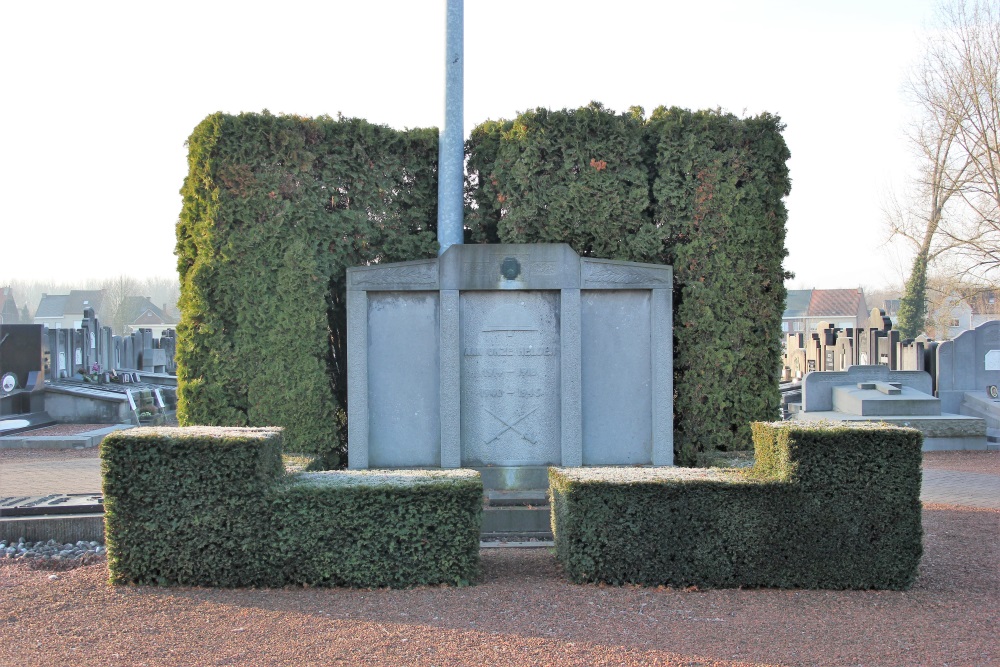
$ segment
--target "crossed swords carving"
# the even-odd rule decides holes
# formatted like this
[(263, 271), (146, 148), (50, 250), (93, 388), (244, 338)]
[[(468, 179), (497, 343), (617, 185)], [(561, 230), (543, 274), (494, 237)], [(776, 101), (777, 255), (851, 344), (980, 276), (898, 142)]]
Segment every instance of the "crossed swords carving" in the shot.
[(537, 406), (531, 410), (511, 421), (506, 420), (489, 410), (484, 408), (485, 411), (505, 426), (491, 438), (485, 441), (485, 445), (491, 443), (508, 431), (512, 431), (531, 444), (534, 444), (538, 441), (532, 435), (521, 430), (516, 426), (522, 421), (539, 409)]

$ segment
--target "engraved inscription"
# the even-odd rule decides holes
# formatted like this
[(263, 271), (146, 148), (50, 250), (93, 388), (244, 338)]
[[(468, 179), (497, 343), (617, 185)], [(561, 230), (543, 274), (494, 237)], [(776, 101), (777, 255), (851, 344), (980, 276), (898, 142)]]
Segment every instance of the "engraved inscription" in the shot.
[(559, 345), (558, 292), (523, 292), (506, 294), (467, 292), (462, 294), (462, 425), (463, 455), (466, 465), (541, 465), (559, 462), (560, 444), (559, 404), (560, 351)]
[(664, 275), (660, 272), (643, 269), (642, 267), (621, 266), (594, 262), (584, 262), (583, 267), (585, 281), (604, 283), (633, 285), (638, 284), (663, 284), (667, 282)]
[(382, 285), (402, 283), (425, 284), (437, 283), (438, 273), (436, 265), (432, 264), (423, 264), (425, 265), (388, 267), (353, 273), (353, 285)]

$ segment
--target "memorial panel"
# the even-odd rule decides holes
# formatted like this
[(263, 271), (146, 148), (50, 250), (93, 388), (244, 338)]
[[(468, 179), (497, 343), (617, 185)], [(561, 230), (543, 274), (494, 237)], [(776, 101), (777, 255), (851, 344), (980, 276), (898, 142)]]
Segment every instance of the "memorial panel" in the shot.
[(560, 338), (559, 293), (552, 291), (519, 291), (515, 292), (463, 292), (460, 299), (461, 340), (462, 466), (497, 465), (539, 465), (558, 464), (561, 458), (560, 407)]
[(440, 466), (440, 412), (438, 400), (439, 368), (437, 337), (438, 333), (438, 292), (371, 292), (368, 301), (368, 348), (369, 464), (373, 467)]
[(597, 291), (583, 290), (581, 302), (583, 465), (652, 464), (652, 426), (651, 293), (647, 290)]

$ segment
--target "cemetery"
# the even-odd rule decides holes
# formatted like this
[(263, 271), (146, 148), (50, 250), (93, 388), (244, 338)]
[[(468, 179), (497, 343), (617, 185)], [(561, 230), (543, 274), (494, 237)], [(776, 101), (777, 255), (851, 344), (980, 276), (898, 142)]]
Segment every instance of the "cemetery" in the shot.
[[(168, 585), (401, 587), (477, 582), (480, 541), (549, 543), (571, 581), (674, 586), (907, 589), (920, 561), (920, 450), (985, 448), (988, 420), (961, 412), (984, 402), (968, 395), (994, 376), (954, 368), (978, 362), (997, 347), (987, 329), (952, 343), (902, 342), (887, 324), (857, 331), (821, 326), (819, 334), (788, 337), (784, 359), (776, 336), (784, 298), (780, 260), (787, 172), (777, 119), (745, 119), (660, 108), (648, 120), (592, 105), (583, 109), (527, 112), (514, 121), (477, 127), (465, 155), (478, 179), (461, 242), (448, 243), (431, 216), (436, 136), (420, 131), (399, 132), (355, 120), (216, 114), (197, 127), (191, 139), (192, 169), (177, 235), (185, 309), (176, 335), (115, 337), (89, 313), (78, 329), (19, 328), (17, 338), (34, 340), (10, 419), (42, 412), (53, 421), (90, 419), (151, 426), (112, 433), (101, 443), (106, 538), (112, 582)], [(575, 188), (602, 192), (613, 208), (592, 213), (618, 228), (563, 212)], [(774, 423), (782, 403), (775, 371), (784, 362), (784, 379), (801, 379), (801, 406), (791, 403), (791, 422)], [(753, 448), (757, 460), (747, 469), (691, 468)], [(286, 472), (281, 454), (303, 453), (313, 460), (309, 472)], [(278, 535), (287, 548), (276, 554), (255, 549), (259, 534)], [(729, 178), (743, 179), (739, 198), (719, 186)], [(270, 227), (248, 222), (272, 216), (280, 199), (283, 212)], [(175, 409), (181, 428), (157, 426)], [(330, 180), (330, 164), (357, 169)], [(629, 187), (638, 174), (654, 186), (642, 191)], [(576, 166), (570, 155), (603, 155)], [(220, 243), (235, 249), (223, 258), (213, 251)], [(520, 169), (546, 176), (526, 180)]]
[[(778, 123), (771, 118), (745, 120), (659, 108), (648, 121), (593, 105), (577, 110), (529, 112), (513, 121), (477, 127), (465, 156), (478, 181), (464, 234), (450, 234), (421, 207), (434, 190), (432, 137), (413, 131), (402, 133), (353, 120), (217, 114), (203, 121), (189, 140), (192, 161), (177, 238), (184, 310), (177, 334), (178, 428), (114, 433), (102, 443), (111, 578), (115, 581), (226, 586), (303, 584), (406, 587), (430, 582), (475, 583), (480, 539), (554, 539), (557, 557), (573, 581), (726, 587), (908, 588), (920, 559), (920, 431), (883, 425), (771, 424), (778, 413), (779, 326), (784, 293), (780, 268), (787, 172)], [(754, 446), (758, 457), (750, 469), (711, 471), (680, 467)], [(561, 199), (582, 188), (605, 193), (595, 206), (623, 204), (581, 217)], [(153, 488), (158, 477), (122, 463), (138, 457), (184, 481), (185, 490)], [(282, 473), (278, 452), (308, 452), (322, 472)], [(262, 556), (252, 536), (285, 530), (292, 552)], [(138, 547), (160, 539), (156, 526), (168, 520), (189, 539), (151, 550)], [(331, 182), (330, 164), (345, 170), (357, 160), (341, 153), (349, 142), (367, 163)], [(273, 215), (278, 200), (285, 220), (311, 220), (310, 225), (252, 224)], [(197, 558), (220, 532), (224, 548), (219, 558)], [(745, 180), (739, 199), (719, 188), (731, 176)], [(638, 175), (655, 185), (650, 190), (629, 188)], [(159, 497), (159, 514), (134, 498)], [(222, 244), (234, 250), (223, 258), (212, 250)], [(421, 498), (437, 489), (433, 508)], [(260, 298), (240, 299), (251, 287)]]
[(160, 423), (176, 411), (175, 340), (172, 329), (154, 340), (149, 329), (141, 329), (128, 336), (115, 336), (109, 327), (102, 327), (91, 309), (87, 309), (78, 329), (50, 328), (36, 324), (0, 324), (0, 375), (4, 379), (0, 391), (0, 437), (9, 437), (28, 430), (56, 423), (127, 424)]
[(837, 328), (822, 324), (807, 338), (806, 333), (787, 336), (783, 375), (786, 381), (796, 378), (797, 391), (790, 392), (789, 416), (796, 420), (871, 421), (893, 423), (918, 428), (924, 435), (924, 450), (985, 450), (1000, 447), (1000, 404), (992, 394), (1000, 383), (1000, 321), (986, 322), (952, 340), (938, 342), (921, 337), (911, 341), (901, 341), (882, 310), (873, 309), (867, 327), (858, 330)]
[[(10, 337), (19, 362), (5, 361), (1, 427), (9, 434), (44, 423), (86, 421), (149, 426), (113, 432), (100, 445), (108, 561), (112, 583), (226, 587), (470, 585), (478, 581), (480, 540), (550, 540), (570, 581), (655, 586), (906, 589), (915, 581), (921, 550), (920, 451), (985, 448), (1000, 422), (991, 402), (1000, 381), (1000, 329), (986, 325), (952, 342), (904, 341), (873, 310), (871, 328), (841, 330), (827, 323), (811, 334), (778, 339), (785, 296), (784, 249), (789, 156), (780, 119), (662, 107), (617, 113), (596, 102), (578, 109), (534, 109), (507, 120), (483, 122), (462, 141), (460, 52), (450, 67), (445, 128), (398, 131), (357, 119), (216, 113), (197, 125), (188, 142), (190, 168), (176, 234), (182, 313), (178, 329), (155, 339), (148, 328), (119, 338), (87, 311), (79, 329), (0, 326), (0, 346)], [(800, 381), (801, 403), (785, 399), (790, 421), (775, 422), (783, 405), (777, 375)], [(753, 449), (752, 467), (709, 469), (704, 464)], [(282, 454), (309, 455), (307, 472), (287, 472)], [(260, 551), (260, 535), (274, 536), (283, 549)], [(181, 427), (162, 426), (174, 414)]]

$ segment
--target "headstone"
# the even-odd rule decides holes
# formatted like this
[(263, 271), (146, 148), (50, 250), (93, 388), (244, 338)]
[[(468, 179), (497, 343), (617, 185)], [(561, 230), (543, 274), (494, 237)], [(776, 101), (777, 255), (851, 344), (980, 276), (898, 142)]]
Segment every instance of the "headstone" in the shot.
[(941, 342), (937, 347), (937, 362), (938, 395), (941, 399), (945, 410), (957, 412), (964, 399), (966, 392), (985, 392), (990, 385), (1000, 385), (1000, 341), (1000, 321), (989, 321), (972, 330), (963, 332), (953, 340)]
[(884, 421), (918, 429), (924, 436), (923, 451), (961, 449), (986, 449), (987, 428), (985, 420), (976, 416), (947, 412), (939, 399), (931, 394), (931, 376), (926, 371), (893, 371), (882, 365), (855, 365), (842, 372), (822, 372), (810, 373), (805, 377), (802, 388), (803, 410), (790, 416), (796, 420), (857, 421)]
[(0, 377), (4, 381), (0, 385), (0, 415), (22, 415), (32, 413), (44, 412), (44, 381), (43, 364), (44, 334), (42, 325), (28, 324), (0, 325)]
[(807, 374), (803, 382), (803, 412), (818, 412), (835, 410), (833, 387), (842, 386), (855, 387), (859, 384), (880, 382), (885, 383), (898, 383), (927, 395), (931, 395), (931, 377), (924, 371), (892, 371), (882, 365), (872, 365), (864, 366), (858, 365), (841, 372), (824, 372)]

